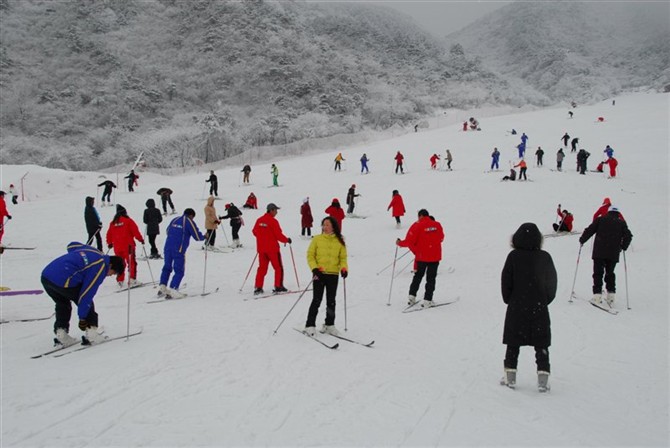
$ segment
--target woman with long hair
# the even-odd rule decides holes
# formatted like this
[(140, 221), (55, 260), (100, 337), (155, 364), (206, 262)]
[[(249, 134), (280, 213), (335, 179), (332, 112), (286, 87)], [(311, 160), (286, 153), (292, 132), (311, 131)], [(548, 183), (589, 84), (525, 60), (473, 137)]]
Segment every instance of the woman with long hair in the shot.
[(321, 221), (322, 233), (313, 237), (307, 252), (307, 261), (314, 275), (313, 284), (313, 298), (309, 310), (304, 332), (313, 337), (315, 333), (315, 325), (319, 307), (322, 301), (324, 290), (326, 294), (326, 313), (325, 322), (319, 332), (335, 335), (340, 334), (334, 325), (335, 319), (336, 296), (338, 283), (338, 275), (345, 279), (348, 274), (346, 246), (336, 219), (328, 215)]

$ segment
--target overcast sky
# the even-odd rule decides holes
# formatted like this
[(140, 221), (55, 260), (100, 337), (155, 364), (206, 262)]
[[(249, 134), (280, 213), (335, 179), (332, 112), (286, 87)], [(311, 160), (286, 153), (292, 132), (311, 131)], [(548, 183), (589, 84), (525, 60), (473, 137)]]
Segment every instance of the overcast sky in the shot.
[(428, 0), (402, 1), (383, 0), (379, 1), (368, 1), (364, 3), (373, 3), (390, 7), (409, 15), (413, 18), (415, 22), (436, 36), (441, 38), (468, 25), (477, 19), (493, 11), (513, 2), (509, 1), (490, 1), (472, 0), (468, 1)]

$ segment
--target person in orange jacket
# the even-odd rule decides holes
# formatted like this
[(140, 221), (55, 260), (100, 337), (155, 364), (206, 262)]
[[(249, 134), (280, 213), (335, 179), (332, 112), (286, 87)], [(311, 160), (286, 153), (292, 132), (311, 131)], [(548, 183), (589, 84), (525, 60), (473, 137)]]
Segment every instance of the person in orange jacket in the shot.
[(427, 209), (421, 209), (418, 213), (418, 220), (410, 227), (404, 240), (397, 238), (396, 243), (398, 247), (407, 247), (416, 256), (416, 269), (409, 290), (408, 305), (414, 305), (421, 282), (425, 273), (426, 281), (424, 297), (421, 307), (435, 306), (432, 300), (435, 287), (435, 282), (437, 271), (442, 255), (442, 243), (444, 239), (444, 232), (440, 223), (432, 219)]
[(520, 171), (519, 173), (518, 180), (520, 181), (523, 176), (523, 180), (527, 180), (526, 173), (527, 169), (527, 165), (524, 159), (522, 158), (519, 162), (518, 164), (514, 165), (514, 167), (520, 167)]
[(406, 210), (404, 204), (402, 196), (399, 194), (398, 190), (393, 190), (392, 195), (392, 199), (388, 207), (387, 206), (387, 211), (392, 209), (392, 215), (396, 221), (396, 227), (399, 228), (401, 224), (400, 216), (404, 216)]
[(330, 206), (325, 209), (325, 213), (330, 216), (334, 218), (337, 222), (340, 230), (342, 229), (343, 220), (345, 217), (345, 213), (340, 204), (338, 198), (333, 198)]
[(554, 231), (559, 232), (571, 232), (573, 228), (573, 222), (574, 218), (572, 214), (571, 214), (565, 209), (561, 210), (561, 204), (558, 204), (557, 213), (561, 218), (560, 224), (554, 223), (553, 225)]
[(275, 218), (280, 208), (273, 203), (269, 203), (266, 208), (266, 213), (258, 218), (252, 230), (252, 234), (256, 237), (257, 249), (259, 264), (255, 279), (255, 285), (254, 294), (257, 295), (264, 293), (263, 288), (264, 278), (268, 270), (268, 265), (271, 264), (274, 270), (274, 286), (273, 293), (279, 293), (288, 291), (283, 285), (284, 273), (280, 250), (279, 243), (286, 243), (291, 244), (292, 240), (284, 235), (277, 219)]
[[(116, 213), (113, 219), (110, 223), (106, 236), (106, 241), (109, 248), (113, 248), (115, 254), (127, 262), (130, 277), (129, 284), (131, 286), (137, 285), (137, 265), (135, 251), (135, 240), (139, 241), (142, 245), (146, 243), (135, 221), (129, 217), (125, 208), (121, 205), (117, 204), (116, 209)], [(120, 286), (122, 286), (125, 278), (125, 271), (118, 273), (116, 279)]]

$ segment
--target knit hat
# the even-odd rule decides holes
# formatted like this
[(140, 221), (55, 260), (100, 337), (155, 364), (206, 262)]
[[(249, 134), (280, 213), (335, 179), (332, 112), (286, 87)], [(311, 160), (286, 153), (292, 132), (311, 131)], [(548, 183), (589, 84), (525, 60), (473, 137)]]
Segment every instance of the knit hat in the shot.
[(116, 207), (116, 213), (118, 214), (122, 214), (127, 212), (125, 208), (125, 207), (121, 206), (123, 205), (117, 204)]
[(333, 198), (332, 203), (339, 203), (339, 200), (337, 198)]

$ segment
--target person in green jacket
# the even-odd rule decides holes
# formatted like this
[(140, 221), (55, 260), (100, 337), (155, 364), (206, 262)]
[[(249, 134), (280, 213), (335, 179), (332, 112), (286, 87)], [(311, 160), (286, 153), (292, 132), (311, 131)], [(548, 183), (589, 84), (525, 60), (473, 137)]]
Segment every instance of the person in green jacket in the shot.
[(279, 172), (278, 167), (274, 164), (272, 164), (271, 168), (271, 172), (273, 180), (273, 186), (279, 186), (278, 183), (278, 178)]
[(315, 324), (318, 311), (325, 289), (326, 295), (326, 313), (325, 322), (319, 332), (335, 335), (340, 334), (334, 325), (335, 321), (336, 296), (338, 283), (338, 273), (345, 280), (348, 274), (346, 246), (337, 222), (333, 217), (328, 216), (321, 221), (322, 233), (313, 238), (307, 252), (307, 262), (314, 275), (313, 282), (313, 298), (310, 306), (304, 332), (310, 336), (315, 336)]

